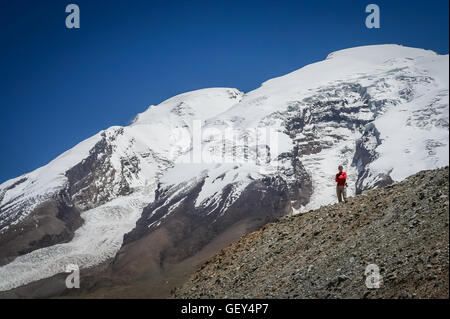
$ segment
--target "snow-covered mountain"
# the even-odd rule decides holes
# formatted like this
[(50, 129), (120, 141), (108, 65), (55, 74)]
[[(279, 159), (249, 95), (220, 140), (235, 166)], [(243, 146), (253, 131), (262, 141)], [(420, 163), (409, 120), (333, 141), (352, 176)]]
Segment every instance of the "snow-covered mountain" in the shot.
[(301, 212), (334, 202), (334, 175), (338, 164), (344, 165), (349, 175), (349, 191), (351, 196), (364, 190), (398, 181), (418, 171), (449, 165), (449, 134), (448, 55), (439, 55), (431, 51), (392, 45), (380, 45), (353, 48), (332, 53), (323, 61), (309, 65), (284, 76), (267, 81), (259, 88), (246, 94), (231, 88), (205, 89), (178, 95), (138, 115), (133, 123), (126, 127), (112, 127), (79, 144), (43, 167), (0, 185), (0, 266), (0, 290), (8, 290), (64, 271), (66, 264), (77, 263), (84, 269), (110, 260), (112, 270), (118, 273), (154, 272), (170, 265), (177, 265), (198, 255), (208, 256), (240, 236), (285, 214)]

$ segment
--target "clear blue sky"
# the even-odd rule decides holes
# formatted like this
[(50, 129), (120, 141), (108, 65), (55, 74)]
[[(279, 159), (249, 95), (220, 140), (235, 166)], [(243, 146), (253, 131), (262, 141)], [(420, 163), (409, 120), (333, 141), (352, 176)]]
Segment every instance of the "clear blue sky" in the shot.
[[(405, 1), (345, 1), (262, 1), (207, 1), (67, 0), (0, 0), (0, 182), (38, 168), (77, 143), (112, 125), (127, 125), (137, 113), (144, 111), (147, 107), (179, 93), (206, 87), (235, 87), (243, 91), (255, 89), (265, 80), (285, 74), (312, 62), (322, 60), (332, 51), (360, 45), (391, 43), (430, 49), (442, 54), (448, 54), (449, 40), (449, 0)], [(65, 6), (71, 3), (79, 4), (81, 12), (81, 30), (65, 29)], [(365, 6), (371, 3), (379, 4), (381, 11), (381, 29), (365, 29)]]

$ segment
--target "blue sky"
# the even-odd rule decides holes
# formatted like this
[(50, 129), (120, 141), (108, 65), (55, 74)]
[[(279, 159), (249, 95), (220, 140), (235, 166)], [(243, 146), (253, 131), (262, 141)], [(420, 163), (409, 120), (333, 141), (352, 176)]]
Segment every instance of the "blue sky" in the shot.
[[(441, 54), (448, 54), (449, 40), (449, 2), (432, 0), (424, 1), (335, 1), (249, 1), (208, 1), (70, 0), (18, 0), (12, 1), (0, 0), (0, 151), (0, 182), (38, 168), (79, 142), (112, 125), (127, 125), (137, 113), (176, 94), (205, 87), (234, 87), (244, 91), (255, 89), (265, 80), (288, 73), (307, 64), (324, 59), (330, 52), (359, 45), (394, 43), (433, 50)], [(71, 3), (79, 4), (81, 14), (81, 29), (71, 30), (65, 28), (65, 6)], [(367, 29), (364, 24), (366, 14), (364, 8), (371, 3), (377, 3), (381, 10), (381, 29)]]

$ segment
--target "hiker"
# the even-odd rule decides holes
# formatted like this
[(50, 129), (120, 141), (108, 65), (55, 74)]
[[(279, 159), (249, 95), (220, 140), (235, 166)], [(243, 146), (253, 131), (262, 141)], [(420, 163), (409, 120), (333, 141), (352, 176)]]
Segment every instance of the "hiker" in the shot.
[(347, 204), (347, 195), (346, 191), (348, 184), (347, 186), (346, 180), (347, 176), (346, 172), (343, 171), (343, 166), (339, 164), (338, 168), (339, 172), (336, 174), (335, 179), (336, 183), (337, 183), (336, 187), (336, 191), (339, 203), (343, 201)]

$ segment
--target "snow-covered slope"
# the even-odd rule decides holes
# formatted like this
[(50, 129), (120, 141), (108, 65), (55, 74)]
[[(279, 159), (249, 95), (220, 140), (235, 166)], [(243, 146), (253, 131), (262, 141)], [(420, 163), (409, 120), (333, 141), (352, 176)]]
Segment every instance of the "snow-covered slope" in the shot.
[[(114, 256), (123, 241), (123, 235), (132, 229), (145, 206), (152, 202), (162, 172), (173, 166), (173, 162), (182, 148), (189, 148), (176, 134), (184, 133), (188, 137), (193, 120), (202, 121), (223, 111), (240, 100), (242, 93), (235, 89), (221, 88), (211, 88), (181, 94), (155, 106), (150, 106), (148, 110), (138, 115), (131, 125), (126, 127), (112, 127), (84, 141), (43, 167), (0, 185), (0, 234), (9, 240), (2, 244), (7, 247), (12, 242), (23, 241), (23, 237), (43, 227), (40, 213), (35, 210), (50, 201), (77, 208), (84, 220), (84, 225), (75, 232), (69, 243), (60, 243), (58, 235), (54, 242), (44, 244), (42, 249), (35, 250), (18, 258), (0, 269), (0, 291), (65, 271), (60, 267), (63, 261), (73, 260), (84, 266), (94, 265)], [(37, 240), (34, 235), (30, 240), (19, 247), (22, 251)], [(32, 223), (31, 231), (21, 226), (26, 222)], [(40, 234), (46, 242), (49, 234)], [(61, 208), (58, 215), (67, 214)], [(8, 236), (14, 236), (12, 240)]]
[[(63, 271), (59, 266), (49, 266), (56, 260), (75, 260), (83, 267), (91, 266), (115, 255), (120, 248), (125, 259), (131, 243), (147, 240), (149, 234), (177, 220), (176, 229), (181, 234), (171, 243), (180, 250), (166, 249), (180, 258), (189, 256), (212, 240), (215, 236), (244, 219), (254, 218), (253, 228), (286, 212), (297, 213), (331, 203), (335, 200), (334, 177), (337, 165), (342, 164), (349, 174), (349, 194), (353, 195), (367, 189), (401, 180), (417, 171), (448, 165), (449, 137), (448, 55), (439, 55), (431, 51), (392, 45), (380, 45), (353, 48), (332, 53), (323, 61), (309, 65), (291, 73), (265, 82), (260, 88), (244, 94), (235, 89), (219, 88), (200, 90), (179, 95), (143, 112), (128, 127), (112, 127), (83, 142), (40, 169), (0, 185), (0, 234), (10, 234), (12, 225), (22, 225), (45, 201), (56, 200), (79, 210), (85, 223), (68, 243), (53, 245), (24, 254), (0, 269), (0, 291)], [(111, 215), (103, 219), (99, 217), (113, 205), (118, 217), (126, 221), (122, 227), (113, 228), (118, 224)], [(20, 275), (13, 269), (28, 269), (33, 262), (43, 275)], [(104, 232), (106, 237), (94, 234), (101, 229), (108, 229), (109, 217), (113, 230)], [(128, 208), (131, 198), (143, 210)], [(161, 243), (143, 241), (143, 245), (157, 245)], [(99, 241), (112, 242), (103, 246)], [(122, 236), (128, 232), (122, 245)], [(192, 235), (198, 225), (199, 231)]]
[(85, 208), (90, 208), (117, 197), (125, 188), (133, 190), (146, 185), (155, 184), (156, 178), (162, 171), (168, 168), (177, 157), (178, 147), (190, 148), (187, 144), (183, 144), (175, 133), (183, 132), (189, 134), (193, 120), (205, 120), (210, 117), (219, 114), (240, 100), (242, 93), (235, 89), (221, 88), (211, 88), (181, 94), (163, 102), (157, 106), (150, 106), (148, 110), (138, 115), (131, 125), (126, 127), (112, 127), (82, 142), (46, 165), (32, 172), (6, 182), (0, 185), (0, 230), (10, 224), (18, 222), (23, 218), (39, 204), (70, 185), (67, 172), (76, 165), (84, 162), (91, 155), (95, 153), (95, 161), (104, 161), (103, 166), (104, 173), (94, 177), (92, 181), (77, 193), (71, 195), (75, 198), (81, 197), (88, 187), (95, 187), (96, 192), (94, 197), (77, 203)]
[[(292, 176), (292, 157), (298, 157), (312, 179), (314, 193), (306, 206), (296, 204), (294, 195), (294, 211), (316, 208), (334, 201), (334, 175), (339, 164), (343, 164), (349, 174), (349, 189), (351, 194), (392, 181), (399, 181), (420, 170), (440, 167), (448, 164), (448, 55), (442, 56), (430, 51), (393, 45), (382, 45), (353, 48), (332, 53), (325, 60), (308, 66), (284, 76), (267, 81), (259, 88), (245, 95), (242, 100), (227, 111), (207, 121), (205, 129), (214, 128), (217, 132), (216, 136), (204, 138), (204, 149), (221, 150), (228, 143), (236, 147), (236, 155), (231, 160), (237, 162), (237, 170), (204, 167), (210, 176), (205, 182), (201, 193), (212, 194), (206, 202), (215, 203), (221, 197), (223, 185), (213, 182), (223, 173), (232, 175), (240, 190), (251, 182), (247, 172), (259, 173), (261, 168), (250, 167), (256, 163), (264, 167), (266, 163), (255, 154), (259, 141), (249, 140), (246, 156), (255, 160), (243, 160), (244, 148), (241, 143), (223, 137), (225, 128), (232, 128), (234, 136), (243, 137), (252, 129), (269, 127), (278, 134), (276, 143), (266, 143), (271, 150), (271, 159), (279, 159), (276, 174), (293, 183), (298, 180)], [(193, 169), (191, 177), (168, 171), (172, 176), (183, 176), (186, 180), (198, 177), (198, 172)], [(291, 153), (291, 161), (277, 158), (283, 153)], [(180, 177), (175, 180), (163, 180), (170, 184), (180, 183)], [(186, 171), (182, 164), (171, 170)], [(258, 149), (266, 147), (264, 142)], [(239, 191), (234, 197), (239, 197)]]
[(100, 139), (100, 134), (97, 134), (64, 153), (48, 164), (32, 172), (10, 180), (0, 185), (0, 232), (12, 224), (17, 223), (38, 205), (49, 198), (50, 198), (63, 187), (67, 180), (65, 173), (68, 169), (76, 165), (89, 155), (89, 152)]

